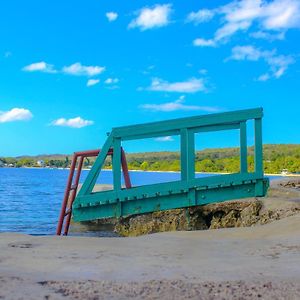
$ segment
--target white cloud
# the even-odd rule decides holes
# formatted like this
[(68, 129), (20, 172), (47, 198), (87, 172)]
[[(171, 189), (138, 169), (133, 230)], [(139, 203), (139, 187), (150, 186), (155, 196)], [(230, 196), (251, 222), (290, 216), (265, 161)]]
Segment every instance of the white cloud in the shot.
[(260, 81), (266, 81), (270, 79), (270, 75), (267, 73), (260, 75), (257, 80)]
[[(83, 76), (89, 76), (87, 77), (98, 75), (104, 72), (105, 71), (105, 67), (99, 66), (86, 66), (82, 65), (79, 61), (69, 66), (64, 66), (60, 72), (65, 73), (70, 75)], [(59, 71), (55, 70), (54, 65), (49, 64), (43, 61), (42, 61), (25, 66), (22, 70), (24, 71), (31, 72), (36, 72), (55, 73), (59, 73), (57, 72)]]
[(199, 72), (200, 74), (204, 75), (208, 73), (207, 69), (200, 69)]
[(216, 42), (212, 39), (206, 40), (207, 39), (198, 38), (194, 40), (193, 43), (194, 46), (205, 47), (214, 47), (216, 46)]
[(268, 80), (273, 77), (279, 79), (285, 72), (290, 64), (294, 63), (294, 60), (292, 56), (278, 55), (276, 54), (276, 50), (268, 51), (263, 51), (250, 45), (245, 46), (237, 46), (232, 49), (232, 56), (228, 59), (238, 60), (242, 60), (257, 61), (261, 59), (265, 61), (269, 66), (269, 71), (266, 73), (258, 77), (258, 81), (264, 81)]
[(276, 0), (271, 2), (266, 5), (262, 6), (261, 12), (262, 24), (266, 29), (273, 29), (277, 30), (279, 29), (300, 28), (300, 2), (297, 0)]
[[(205, 10), (208, 17), (210, 11), (212, 15), (218, 14), (221, 16), (220, 21), (222, 25), (215, 33), (213, 38), (206, 40), (215, 42), (215, 44), (224, 43), (233, 35), (239, 31), (246, 31), (250, 29), (255, 22), (261, 28), (260, 32), (270, 31), (275, 31), (282, 34), (277, 36), (277, 39), (283, 39), (285, 31), (291, 28), (300, 28), (300, 0), (275, 0), (271, 1), (255, 0), (242, 0), (240, 1), (234, 1), (224, 6), (211, 10)], [(270, 36), (261, 33), (256, 34), (256, 38), (270, 38)], [(208, 45), (207, 43), (193, 44), (196, 46), (210, 46), (214, 43), (210, 42)], [(255, 38), (255, 33), (251, 35)], [(276, 37), (276, 35), (271, 37)]]
[(87, 85), (88, 87), (93, 86), (99, 83), (101, 81), (98, 79), (90, 79), (87, 81)]
[(114, 21), (118, 18), (118, 14), (115, 12), (108, 12), (107, 11), (106, 16), (109, 22), (113, 22)]
[(174, 141), (174, 139), (170, 136), (166, 136), (164, 137), (160, 137), (153, 139), (156, 141), (163, 142), (167, 142)]
[(227, 39), (234, 34), (239, 31), (245, 31), (250, 27), (251, 23), (252, 22), (246, 21), (242, 21), (244, 22), (234, 22), (232, 23), (230, 22), (226, 24), (222, 27), (220, 28), (216, 31), (214, 39), (215, 43), (221, 41), (223, 41)]
[(206, 89), (205, 82), (204, 84), (204, 79), (200, 78), (191, 78), (185, 81), (179, 82), (175, 82), (171, 83), (160, 79), (155, 77), (152, 81), (151, 85), (148, 89), (152, 91), (176, 92), (183, 93), (194, 93), (200, 91), (205, 91)]
[(184, 104), (185, 96), (180, 96), (179, 99), (173, 102), (168, 102), (160, 104), (145, 104), (140, 106), (142, 109), (156, 112), (159, 111), (163, 112), (182, 111), (201, 111), (214, 112), (220, 110), (216, 107), (202, 106), (188, 105)]
[(287, 69), (289, 65), (294, 63), (294, 61), (293, 57), (289, 56), (281, 55), (274, 55), (266, 58), (266, 62), (270, 65), (270, 70), (272, 74), (273, 74), (275, 78), (279, 78), (284, 74)]
[(255, 31), (257, 32), (250, 33), (250, 36), (256, 39), (264, 39), (269, 41), (280, 40), (284, 40), (285, 38), (285, 32), (273, 33), (271, 33), (263, 31)]
[(54, 66), (43, 61), (35, 63), (33, 63), (22, 68), (23, 71), (32, 72), (41, 72), (50, 73), (54, 73), (58, 72), (54, 69)]
[(231, 59), (236, 60), (247, 60), (256, 61), (262, 57), (265, 57), (270, 55), (272, 54), (268, 51), (266, 51), (262, 52), (261, 50), (254, 47), (250, 45), (245, 45), (247, 46), (235, 46), (232, 50), (232, 54)]
[(154, 28), (162, 27), (168, 25), (170, 22), (170, 16), (172, 11), (171, 6), (171, 4), (166, 4), (160, 5), (158, 4), (150, 8), (149, 7), (145, 7), (139, 11), (137, 17), (133, 20), (131, 22), (128, 26), (130, 28), (140, 28), (142, 31)]
[(206, 9), (202, 9), (196, 12), (193, 12), (189, 13), (187, 17), (186, 22), (191, 22), (197, 25), (201, 23), (210, 21), (214, 16), (215, 14), (216, 13), (212, 10)]
[(78, 117), (68, 119), (62, 118), (55, 120), (50, 124), (54, 126), (59, 126), (75, 128), (80, 128), (88, 126), (94, 124), (94, 122), (90, 120), (85, 120), (78, 116)]
[(3, 123), (17, 121), (25, 121), (30, 120), (33, 116), (31, 112), (27, 109), (21, 108), (14, 108), (8, 111), (0, 111), (0, 123)]
[(119, 79), (117, 78), (108, 78), (104, 81), (106, 85), (107, 84), (115, 84), (119, 82)]
[(81, 76), (93, 76), (98, 75), (105, 71), (105, 67), (97, 66), (85, 66), (83, 65), (79, 62), (73, 64), (72, 65), (63, 67), (63, 72), (70, 75)]

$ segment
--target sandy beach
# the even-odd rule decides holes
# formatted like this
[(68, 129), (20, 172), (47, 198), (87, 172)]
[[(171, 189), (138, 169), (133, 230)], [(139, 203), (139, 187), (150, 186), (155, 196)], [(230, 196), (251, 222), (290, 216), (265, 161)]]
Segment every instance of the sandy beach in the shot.
[[(300, 299), (300, 213), (268, 224), (245, 228), (237, 228), (197, 231), (168, 232), (128, 238), (65, 237), (49, 236), (33, 236), (20, 234), (4, 233), (0, 234), (0, 299), (260, 299)], [(293, 202), (300, 201), (295, 195), (293, 191)]]

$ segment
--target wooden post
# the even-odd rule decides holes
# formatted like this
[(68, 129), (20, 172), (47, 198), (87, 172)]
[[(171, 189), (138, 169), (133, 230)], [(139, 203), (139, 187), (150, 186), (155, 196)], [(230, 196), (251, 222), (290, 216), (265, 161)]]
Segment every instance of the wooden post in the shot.
[(195, 148), (194, 137), (194, 133), (185, 128), (181, 130), (181, 157), (180, 155), (181, 163), (181, 180), (185, 180), (187, 181), (195, 178)]
[(117, 192), (121, 190), (121, 139), (119, 138), (114, 138), (113, 141), (113, 157), (112, 161), (113, 171), (113, 182), (114, 190)]
[(247, 137), (246, 122), (241, 122), (240, 125), (240, 173), (246, 173), (248, 172), (247, 153)]
[(255, 140), (255, 172), (256, 172), (258, 176), (263, 176), (263, 156), (262, 137), (262, 120), (261, 118), (257, 118), (254, 122)]

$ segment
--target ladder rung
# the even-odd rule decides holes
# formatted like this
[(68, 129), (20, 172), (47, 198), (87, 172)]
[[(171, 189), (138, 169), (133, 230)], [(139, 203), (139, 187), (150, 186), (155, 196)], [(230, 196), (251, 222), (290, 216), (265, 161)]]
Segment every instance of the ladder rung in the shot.
[(77, 189), (77, 185), (72, 185), (70, 189), (70, 190), (74, 190)]
[(64, 217), (65, 216), (66, 216), (71, 213), (71, 209), (68, 209), (65, 213)]

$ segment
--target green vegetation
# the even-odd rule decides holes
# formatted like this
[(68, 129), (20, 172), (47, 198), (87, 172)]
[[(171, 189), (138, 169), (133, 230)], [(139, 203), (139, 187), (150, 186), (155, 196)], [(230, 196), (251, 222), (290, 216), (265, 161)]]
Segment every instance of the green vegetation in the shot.
[[(265, 173), (279, 173), (285, 169), (293, 173), (300, 173), (300, 145), (296, 144), (269, 144), (264, 146), (264, 167)], [(195, 167), (197, 172), (239, 172), (239, 148), (219, 148), (217, 149), (208, 149), (196, 152), (196, 158)], [(128, 163), (129, 169), (133, 170), (156, 171), (180, 171), (180, 158), (178, 152), (145, 152), (143, 153), (129, 153), (126, 155)], [(68, 155), (41, 155), (33, 157), (24, 157), (10, 158), (4, 157), (0, 159), (5, 166), (24, 167), (41, 167), (64, 168), (69, 167), (71, 162), (72, 156)], [(248, 163), (249, 171), (253, 171), (254, 167), (254, 159), (253, 157), (254, 151), (253, 147), (248, 147)], [(85, 160), (84, 167), (90, 167), (96, 158), (92, 158)], [(111, 159), (107, 157), (105, 165), (107, 169), (111, 168)]]
[[(282, 170), (286, 169), (292, 173), (300, 173), (300, 145), (296, 144), (268, 144), (263, 147), (264, 153), (264, 167), (265, 173), (281, 173)], [(219, 148), (217, 149), (208, 149), (196, 152), (195, 166), (196, 172), (230, 172), (228, 173), (238, 172), (240, 163), (239, 158), (239, 148)], [(160, 171), (180, 171), (180, 158), (178, 152), (149, 152), (147, 153), (142, 153), (128, 154), (127, 157), (129, 169)], [(254, 171), (254, 147), (248, 147), (248, 167), (249, 171)]]

